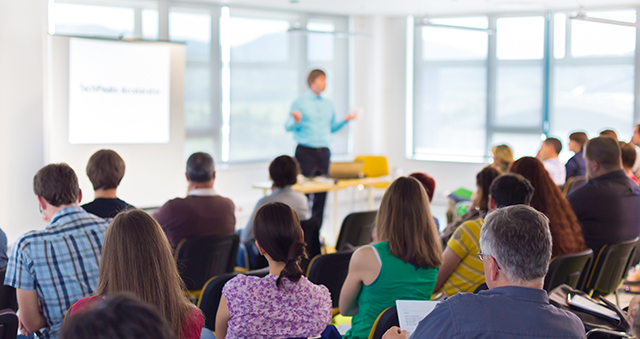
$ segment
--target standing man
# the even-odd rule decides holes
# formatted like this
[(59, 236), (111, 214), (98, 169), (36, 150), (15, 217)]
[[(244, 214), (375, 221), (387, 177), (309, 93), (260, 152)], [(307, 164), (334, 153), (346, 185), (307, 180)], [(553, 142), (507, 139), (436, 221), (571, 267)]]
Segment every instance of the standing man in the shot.
[[(294, 131), (294, 137), (298, 144), (295, 153), (295, 157), (299, 162), (302, 174), (307, 177), (312, 177), (328, 174), (330, 159), (330, 153), (329, 146), (332, 140), (331, 134), (338, 131), (349, 121), (356, 117), (355, 113), (348, 114), (343, 121), (337, 121), (334, 107), (330, 101), (320, 96), (326, 86), (326, 75), (323, 70), (315, 69), (308, 74), (307, 81), (310, 91), (300, 97), (292, 104), (290, 116), (285, 124), (286, 131)], [(315, 193), (313, 197), (312, 218), (316, 219), (320, 227), (322, 224), (326, 193)]]

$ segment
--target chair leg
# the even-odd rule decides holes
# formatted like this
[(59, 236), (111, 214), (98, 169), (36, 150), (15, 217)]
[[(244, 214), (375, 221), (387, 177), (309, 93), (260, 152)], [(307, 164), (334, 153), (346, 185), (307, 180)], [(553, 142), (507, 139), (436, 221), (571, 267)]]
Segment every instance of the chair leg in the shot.
[(614, 292), (614, 294), (616, 298), (616, 305), (619, 306), (620, 306), (618, 294), (618, 290), (616, 289)]

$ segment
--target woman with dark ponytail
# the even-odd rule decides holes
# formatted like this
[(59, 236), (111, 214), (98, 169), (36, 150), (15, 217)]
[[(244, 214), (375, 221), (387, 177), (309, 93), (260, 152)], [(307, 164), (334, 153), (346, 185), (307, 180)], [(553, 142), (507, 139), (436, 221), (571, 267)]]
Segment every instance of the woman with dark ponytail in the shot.
[(299, 264), (302, 259), (306, 257), (303, 233), (297, 214), (287, 205), (282, 203), (271, 203), (263, 206), (256, 212), (253, 225), (253, 231), (259, 253), (265, 256), (269, 264), (269, 275), (263, 278), (241, 275), (236, 276), (225, 285), (216, 318), (216, 338), (238, 338), (313, 337), (320, 335), (329, 323), (331, 319), (332, 304), (329, 291), (325, 286), (315, 285), (305, 278)]

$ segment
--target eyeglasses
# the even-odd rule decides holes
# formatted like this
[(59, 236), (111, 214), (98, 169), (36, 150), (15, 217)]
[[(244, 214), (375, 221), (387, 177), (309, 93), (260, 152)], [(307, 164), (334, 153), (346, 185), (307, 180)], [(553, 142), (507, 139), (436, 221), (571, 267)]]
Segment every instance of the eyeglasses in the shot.
[(480, 251), (477, 254), (480, 260), (483, 261), (484, 261), (484, 258), (482, 257), (492, 257), (496, 263), (496, 267), (497, 266), (499, 270), (501, 270), (500, 266), (495, 257), (487, 254), (485, 254)]

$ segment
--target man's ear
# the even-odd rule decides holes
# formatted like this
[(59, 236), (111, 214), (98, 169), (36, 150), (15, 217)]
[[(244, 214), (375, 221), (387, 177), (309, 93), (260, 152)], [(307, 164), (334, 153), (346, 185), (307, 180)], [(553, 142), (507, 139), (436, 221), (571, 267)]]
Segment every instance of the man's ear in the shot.
[(82, 200), (83, 194), (82, 195), (82, 191), (83, 190), (79, 189), (77, 201), (78, 204), (80, 204)]
[(47, 204), (46, 200), (42, 197), (40, 196), (36, 196), (37, 199), (41, 210), (45, 210), (47, 205)]
[(490, 211), (493, 211), (497, 209), (498, 207), (496, 202), (494, 198), (490, 195), (489, 196), (489, 202), (488, 206)]
[(497, 281), (498, 279), (498, 275), (501, 273), (499, 268), (498, 267), (497, 262), (493, 256), (490, 256), (491, 259), (490, 264), (490, 279), (493, 281)]
[(212, 175), (212, 179), (215, 179), (216, 177), (216, 172), (214, 171)]
[(185, 171), (185, 177), (188, 182), (189, 180), (188, 175)]

